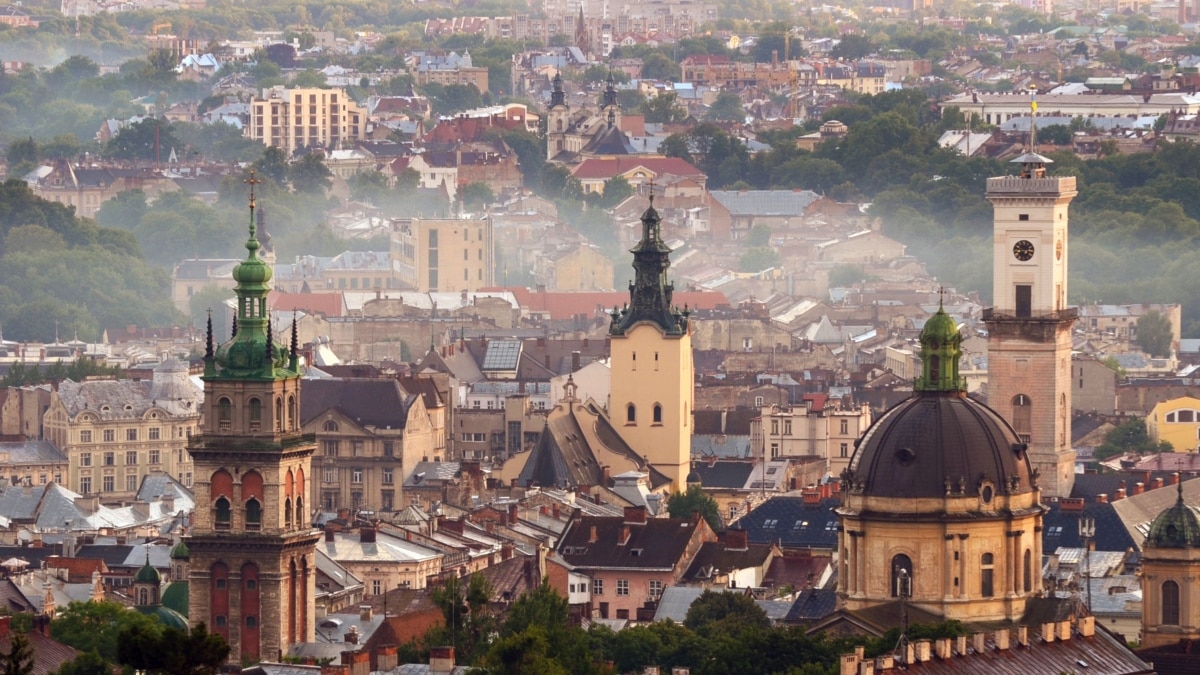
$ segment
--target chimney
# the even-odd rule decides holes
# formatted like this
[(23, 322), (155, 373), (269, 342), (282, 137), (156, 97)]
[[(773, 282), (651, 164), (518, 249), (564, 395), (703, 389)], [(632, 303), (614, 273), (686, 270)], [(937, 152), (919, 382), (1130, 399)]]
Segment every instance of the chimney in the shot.
[(454, 646), (441, 646), (430, 648), (430, 660), (429, 664), (431, 672), (449, 672), (453, 670), (455, 666)]
[(360, 612), (360, 621), (370, 621), (373, 617), (373, 613), (372, 606), (368, 604), (364, 604), (359, 606)]
[(1095, 633), (1095, 616), (1085, 616), (1078, 619), (1078, 631), (1081, 637), (1094, 637)]
[(916, 655), (917, 662), (925, 663), (931, 660), (931, 641), (927, 639), (915, 641)]
[(1011, 636), (1009, 631), (1007, 628), (1003, 628), (996, 631), (994, 635), (994, 639), (997, 650), (1008, 650), (1010, 646), (1010, 640)]
[(740, 551), (748, 550), (748, 534), (746, 530), (738, 528), (729, 528), (725, 534), (725, 547), (727, 550)]
[(1042, 640), (1047, 643), (1052, 643), (1055, 639), (1055, 624), (1052, 622), (1042, 623), (1040, 627)]
[(1028, 626), (1021, 625), (1017, 627), (1017, 639), (1019, 646), (1026, 647), (1029, 645)]
[(976, 633), (972, 635), (972, 645), (975, 653), (983, 653), (986, 648), (986, 633)]
[(590, 528), (590, 532), (588, 542), (589, 544), (596, 543), (598, 540), (597, 526), (593, 525)]
[(940, 638), (935, 641), (934, 646), (935, 653), (938, 659), (943, 660), (950, 660), (952, 656), (952, 643), (950, 638)]
[(955, 638), (955, 651), (960, 656), (965, 656), (967, 653), (967, 637), (964, 635), (960, 635)]
[(647, 509), (643, 504), (636, 506), (628, 506), (624, 507), (624, 523), (645, 524), (647, 521)]
[(1063, 620), (1056, 623), (1055, 625), (1058, 641), (1069, 641), (1071, 638), (1071, 625), (1069, 620)]
[(398, 664), (398, 649), (397, 645), (390, 644), (386, 645), (381, 645), (376, 652), (377, 664), (378, 670), (386, 672), (395, 669)]
[(360, 543), (376, 543), (376, 532), (374, 528), (369, 526), (363, 526), (360, 531)]
[(1095, 503), (1103, 504), (1108, 503), (1108, 495), (1105, 493), (1101, 493), (1096, 496)]
[(1139, 481), (1134, 484), (1131, 496), (1140, 495), (1145, 491), (1145, 484)]

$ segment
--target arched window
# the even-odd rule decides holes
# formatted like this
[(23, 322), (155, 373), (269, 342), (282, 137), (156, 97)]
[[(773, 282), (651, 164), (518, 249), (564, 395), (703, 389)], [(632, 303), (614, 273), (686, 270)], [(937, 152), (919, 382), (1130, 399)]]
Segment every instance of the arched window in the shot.
[(262, 508), (261, 504), (257, 499), (251, 498), (246, 503), (245, 511), (246, 513), (246, 530), (257, 530), (261, 529), (262, 521)]
[(230, 431), (232, 423), (232, 403), (230, 399), (226, 397), (221, 397), (218, 401), (218, 431)]
[(337, 423), (332, 420), (327, 420), (323, 425), (323, 431), (330, 432), (337, 432), (339, 428)]
[(249, 417), (250, 423), (249, 425), (250, 431), (258, 431), (261, 429), (262, 411), (262, 403), (259, 398), (254, 397), (249, 400)]
[(992, 553), (984, 553), (981, 557), (981, 566), (980, 589), (982, 597), (994, 597), (994, 557)]
[(214, 504), (214, 524), (217, 529), (228, 529), (231, 524), (231, 512), (230, 501), (223, 496), (217, 499)]
[(1012, 422), (1014, 429), (1018, 434), (1023, 442), (1029, 442), (1030, 440), (1032, 413), (1031, 402), (1030, 398), (1023, 394), (1018, 394), (1012, 400)]
[(293, 520), (292, 505), (291, 498), (285, 500), (284, 508), (285, 514), (285, 526), (289, 529), (291, 528)]
[(892, 597), (911, 597), (914, 585), (912, 560), (906, 554), (897, 554), (892, 558), (891, 573), (891, 585), (890, 592)]
[(1179, 625), (1180, 621), (1180, 603), (1179, 586), (1177, 582), (1173, 580), (1167, 580), (1162, 583), (1161, 590), (1161, 605), (1162, 619), (1161, 623), (1164, 625)]
[(626, 411), (626, 418), (627, 424), (636, 424), (636, 406), (633, 404), (628, 404)]
[(653, 423), (658, 424), (662, 424), (663, 420), (663, 415), (662, 406), (659, 404), (655, 404), (653, 407)]
[(1024, 592), (1028, 593), (1032, 591), (1032, 554), (1031, 550), (1027, 548), (1024, 553), (1023, 568), (1023, 588)]

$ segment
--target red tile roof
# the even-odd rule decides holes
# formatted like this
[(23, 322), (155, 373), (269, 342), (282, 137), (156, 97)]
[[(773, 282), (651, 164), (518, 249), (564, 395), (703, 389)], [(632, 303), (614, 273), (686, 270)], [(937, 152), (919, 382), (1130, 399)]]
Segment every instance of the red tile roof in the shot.
[[(565, 320), (580, 314), (592, 316), (599, 306), (608, 311), (629, 301), (629, 293), (620, 291), (604, 292), (538, 292), (523, 287), (480, 289), (484, 291), (509, 291), (513, 294), (524, 311), (549, 312), (551, 320)], [(720, 305), (728, 305), (729, 301), (723, 293), (711, 291), (677, 291), (673, 297), (674, 303), (680, 307), (686, 305), (691, 309), (714, 309)]]
[(703, 172), (683, 159), (674, 157), (634, 157), (600, 158), (591, 158), (584, 161), (575, 168), (572, 174), (578, 179), (609, 179), (618, 175), (623, 175), (640, 167), (656, 175), (670, 173), (679, 176), (704, 176)]

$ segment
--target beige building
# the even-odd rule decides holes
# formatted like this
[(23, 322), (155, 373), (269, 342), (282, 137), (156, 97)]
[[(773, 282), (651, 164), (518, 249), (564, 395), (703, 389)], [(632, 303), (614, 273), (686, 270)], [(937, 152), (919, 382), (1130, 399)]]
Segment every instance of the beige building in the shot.
[(251, 121), (246, 127), (246, 136), (270, 146), (279, 147), (291, 158), (298, 149), (320, 147), (334, 150), (366, 138), (367, 112), (350, 98), (343, 89), (288, 89), (282, 86), (262, 90), (262, 95), (251, 102)]
[(164, 471), (190, 488), (193, 484), (192, 461), (186, 449), (189, 438), (198, 431), (203, 394), (190, 382), (187, 365), (171, 359), (156, 367), (151, 381), (113, 380), (63, 381), (53, 396), (43, 421), (47, 440), (63, 450), (68, 459), (67, 483), (72, 490), (83, 495), (95, 495), (105, 502), (119, 502), (133, 499), (143, 478), (153, 470)]
[(989, 332), (988, 395), (991, 406), (1007, 418), (1023, 442), (1028, 444), (1030, 456), (1043, 477), (1043, 488), (1049, 496), (1069, 496), (1073, 484), (1075, 455), (1070, 434), (1072, 329), (1076, 321), (1077, 308), (1068, 306), (1068, 205), (1077, 194), (1075, 177), (1052, 177), (1046, 174), (1048, 159), (1029, 152), (1013, 161), (1021, 167), (1019, 175), (988, 178), (986, 198), (994, 205), (993, 282), (994, 306), (983, 313)]
[(406, 284), (421, 292), (452, 291), (474, 292), (494, 284), (494, 248), (492, 220), (490, 216), (485, 218), (439, 219), (403, 218), (392, 220), (391, 255), (393, 268)]
[(406, 393), (397, 380), (388, 378), (330, 378), (306, 380), (301, 412), (303, 432), (315, 435), (317, 443), (310, 500), (326, 511), (345, 509), (389, 512), (403, 508), (402, 485), (407, 472), (419, 462), (432, 456), (434, 449), (432, 425), (422, 397)]

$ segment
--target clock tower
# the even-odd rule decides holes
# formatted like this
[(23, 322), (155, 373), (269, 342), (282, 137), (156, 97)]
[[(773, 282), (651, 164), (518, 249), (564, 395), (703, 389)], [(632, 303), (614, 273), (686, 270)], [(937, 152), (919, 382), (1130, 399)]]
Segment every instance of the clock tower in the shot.
[(314, 640), (315, 610), (315, 547), (320, 535), (312, 528), (304, 500), (315, 444), (312, 436), (300, 433), (300, 377), (294, 324), (289, 348), (275, 340), (269, 318), (267, 299), (272, 272), (259, 257), (254, 216), (254, 178), (251, 174), (250, 221), (246, 258), (233, 270), (237, 307), (234, 335), (225, 343), (214, 349), (211, 316), (208, 327), (203, 379), (205, 391), (202, 435), (191, 438), (188, 448), (195, 464), (195, 506), (193, 527), (186, 541), (189, 554), (189, 618), (193, 625), (201, 622), (228, 641), (232, 661), (279, 660), (292, 644)]
[(1006, 417), (1028, 448), (1029, 455), (1039, 475), (1043, 493), (1049, 496), (1068, 496), (1073, 485), (1075, 453), (1071, 445), (1070, 423), (1071, 407), (1070, 369), (1072, 331), (1078, 309), (1067, 305), (1068, 258), (1068, 204), (1077, 195), (1075, 177), (1048, 177), (1045, 166), (1052, 161), (1031, 151), (1012, 161), (1020, 166), (1020, 175), (988, 178), (986, 198), (994, 205), (993, 262), (993, 306), (983, 313), (989, 330), (988, 405)]

